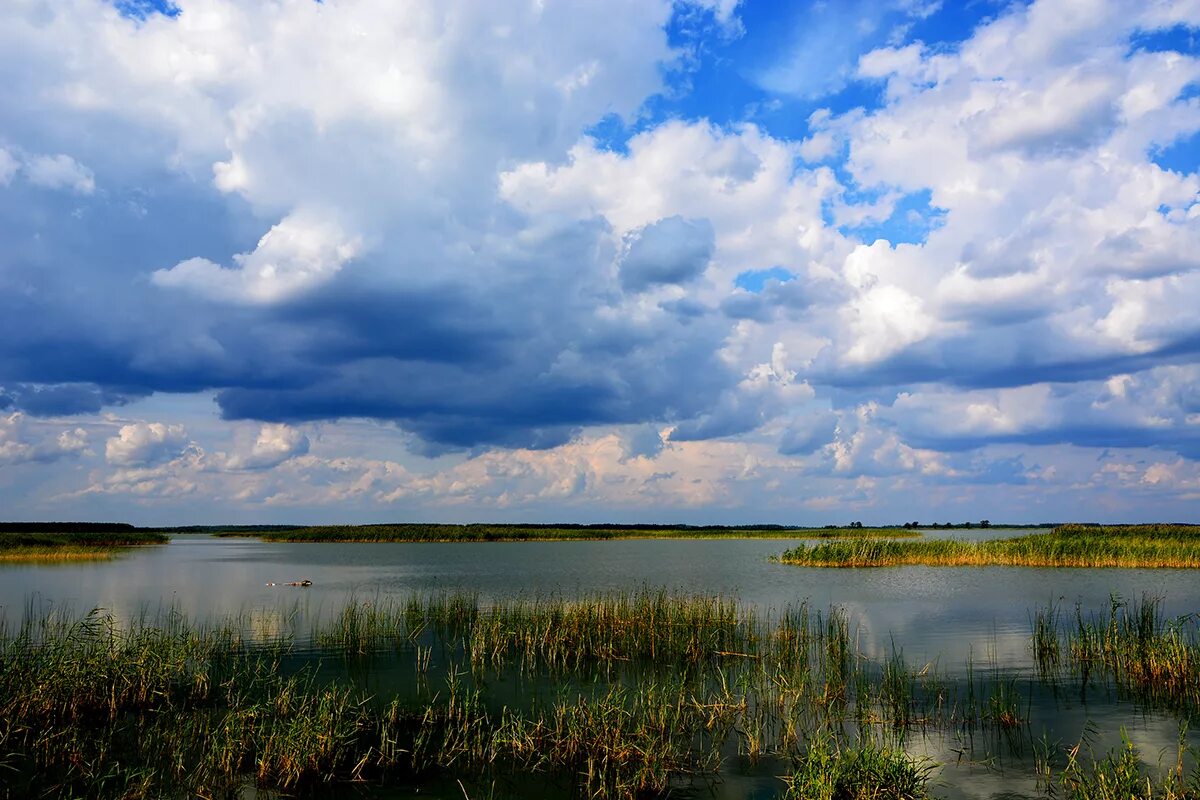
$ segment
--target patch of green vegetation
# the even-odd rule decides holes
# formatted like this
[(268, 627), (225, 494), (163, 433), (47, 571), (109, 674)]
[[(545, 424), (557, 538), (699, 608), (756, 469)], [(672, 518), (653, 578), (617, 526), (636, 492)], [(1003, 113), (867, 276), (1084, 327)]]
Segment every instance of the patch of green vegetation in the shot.
[(790, 773), (784, 778), (786, 785), (785, 800), (925, 800), (931, 797), (928, 788), (933, 763), (910, 757), (901, 749), (879, 744), (869, 738), (856, 742), (840, 742), (827, 731), (820, 731), (809, 740), (804, 751)]
[(1082, 757), (1084, 742), (1077, 744), (1066, 751), (1064, 765), (1056, 767), (1050, 754), (1043, 758), (1043, 782), (1049, 796), (1066, 800), (1200, 800), (1200, 776), (1185, 772), (1184, 764), (1189, 755), (1195, 760), (1187, 745), (1183, 727), (1174, 764), (1157, 776), (1147, 774), (1142, 766), (1140, 754), (1122, 729), (1123, 746), (1118, 750), (1109, 752), (1101, 757)]
[(955, 539), (940, 539), (909, 542), (866, 538), (858, 540), (829, 542), (811, 546), (800, 545), (783, 553), (778, 560), (784, 563), (820, 567), (880, 567), (905, 565), (966, 566), (1099, 567), (1200, 568), (1200, 526), (1180, 524), (1148, 524), (1120, 526), (1060, 525), (1049, 532), (989, 541), (967, 541)]
[(1162, 612), (1161, 599), (1146, 594), (1140, 601), (1128, 601), (1114, 596), (1106, 613), (1085, 615), (1077, 606), (1073, 619), (1067, 619), (1058, 606), (1036, 610), (1033, 645), (1039, 668), (1044, 674), (1054, 675), (1063, 668), (1083, 676), (1104, 674), (1122, 691), (1149, 705), (1194, 714), (1200, 713), (1200, 620), (1194, 615), (1168, 619)]
[(252, 536), (268, 541), (305, 542), (473, 542), (644, 539), (745, 538), (847, 538), (870, 537), (904, 538), (921, 536), (917, 531), (899, 529), (839, 528), (802, 528), (776, 525), (744, 526), (626, 525), (454, 524), (401, 523), (397, 524), (299, 527), (281, 530), (218, 530), (217, 536)]
[(0, 561), (26, 561), (85, 560), (106, 559), (129, 548), (164, 543), (170, 539), (166, 534), (136, 530), (131, 527), (106, 530), (60, 530), (56, 532), (0, 530)]

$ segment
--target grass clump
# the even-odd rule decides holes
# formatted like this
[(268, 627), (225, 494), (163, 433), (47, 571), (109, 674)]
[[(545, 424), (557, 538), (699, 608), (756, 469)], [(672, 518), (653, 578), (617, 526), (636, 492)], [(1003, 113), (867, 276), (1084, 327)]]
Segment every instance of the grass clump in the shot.
[(946, 566), (979, 566), (1083, 567), (1200, 568), (1200, 526), (1155, 524), (1132, 526), (1102, 526), (1062, 525), (1049, 532), (989, 541), (940, 540), (898, 541), (869, 538), (798, 546), (783, 553), (778, 559), (782, 563), (819, 567), (879, 567), (909, 565)]
[(784, 780), (786, 784), (785, 798), (789, 800), (925, 800), (931, 797), (928, 786), (933, 766), (930, 762), (912, 758), (902, 750), (881, 745), (868, 738), (852, 743), (840, 742), (826, 731), (820, 731), (810, 739), (804, 751)]
[(1081, 758), (1082, 742), (1071, 747), (1066, 753), (1066, 764), (1057, 769), (1046, 759), (1042, 768), (1044, 785), (1049, 796), (1066, 800), (1200, 800), (1200, 781), (1196, 774), (1188, 775), (1183, 768), (1189, 750), (1185, 743), (1186, 726), (1182, 726), (1175, 762), (1157, 775), (1147, 774), (1142, 765), (1140, 754), (1122, 728), (1122, 747), (1099, 757)]
[(134, 547), (166, 543), (170, 537), (162, 533), (131, 530), (30, 531), (8, 530), (0, 531), (0, 561), (90, 560), (111, 558), (115, 554)]

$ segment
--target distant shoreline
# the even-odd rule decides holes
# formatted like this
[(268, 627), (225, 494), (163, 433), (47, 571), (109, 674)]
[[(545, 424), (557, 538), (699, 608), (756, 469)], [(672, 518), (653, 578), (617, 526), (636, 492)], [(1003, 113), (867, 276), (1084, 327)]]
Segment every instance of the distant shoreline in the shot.
[[(859, 525), (810, 527), (779, 525), (724, 525), (565, 523), (492, 524), (394, 523), (355, 525), (230, 525), (159, 527), (138, 527), (124, 523), (39, 522), (0, 522), (0, 561), (102, 559), (135, 546), (167, 543), (173, 535), (210, 535), (225, 538), (253, 538), (268, 542), (309, 543), (448, 543), (556, 541), (772, 539), (814, 539), (831, 540), (820, 553), (803, 547), (788, 552), (778, 560), (815, 566), (879, 566), (908, 563), (1013, 563), (996, 560), (1007, 545), (959, 543), (952, 555), (936, 540), (918, 541), (926, 531), (1043, 530), (1052, 537), (1068, 529), (1092, 539), (1146, 531), (1148, 525), (1034, 524), (989, 523), (985, 520), (979, 523), (921, 525), (916, 523), (880, 527)], [(887, 554), (868, 555), (871, 539), (887, 545)], [(1178, 523), (1156, 523), (1159, 529), (1183, 530), (1194, 526)], [(1054, 565), (1057, 560), (1032, 558), (1028, 565)], [(1019, 540), (1041, 539), (1037, 534)]]
[(106, 560), (119, 553), (135, 547), (165, 544), (171, 538), (164, 533), (136, 530), (131, 528), (94, 528), (79, 530), (49, 530), (45, 528), (30, 530), (13, 530), (0, 526), (0, 562)]
[(568, 541), (599, 541), (625, 539), (784, 539), (807, 538), (915, 538), (921, 535), (919, 531), (896, 528), (877, 529), (859, 528), (797, 528), (778, 526), (716, 526), (492, 525), (486, 524), (442, 525), (412, 523), (408, 524), (360, 526), (312, 526), (270, 531), (213, 531), (219, 537), (253, 537), (264, 541), (370, 543), (398, 542), (417, 543)]

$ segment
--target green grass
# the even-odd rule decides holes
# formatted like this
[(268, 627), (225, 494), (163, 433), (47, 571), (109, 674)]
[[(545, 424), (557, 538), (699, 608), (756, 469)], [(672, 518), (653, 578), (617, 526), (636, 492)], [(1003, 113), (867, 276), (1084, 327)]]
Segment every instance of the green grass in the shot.
[(1100, 756), (1083, 757), (1084, 743), (1080, 743), (1065, 751), (1065, 764), (1057, 768), (1048, 756), (1042, 769), (1044, 786), (1050, 796), (1067, 800), (1200, 800), (1200, 776), (1185, 772), (1184, 761), (1196, 757), (1185, 744), (1186, 725), (1180, 731), (1180, 740), (1173, 763), (1153, 774), (1147, 774), (1138, 751), (1122, 728), (1122, 748)]
[(777, 560), (788, 564), (823, 567), (879, 567), (909, 565), (952, 566), (983, 566), (992, 565), (1050, 567), (1200, 568), (1200, 525), (1154, 524), (1131, 526), (1100, 526), (1062, 525), (1049, 532), (989, 541), (967, 541), (955, 539), (900, 541), (869, 538), (828, 542), (810, 546), (802, 545), (784, 552)]
[(909, 756), (900, 749), (877, 743), (869, 738), (856, 742), (839, 741), (827, 731), (819, 731), (809, 741), (786, 778), (785, 800), (925, 800), (931, 797), (928, 786), (933, 764)]
[[(0, 797), (70, 796), (152, 798), (243, 795), (252, 784), (264, 792), (306, 797), (340, 782), (447, 787), (450, 795), (488, 796), (487, 786), (516, 776), (595, 800), (672, 796), (715, 782), (733, 758), (784, 774), (780, 790), (789, 798), (908, 800), (930, 797), (933, 763), (904, 753), (905, 736), (1028, 735), (1027, 706), (1014, 676), (967, 666), (967, 681), (939, 674), (936, 665), (912, 666), (897, 647), (882, 661), (862, 654), (851, 619), (839, 609), (817, 610), (805, 604), (760, 616), (721, 597), (646, 591), (579, 598), (533, 597), (485, 605), (471, 594), (451, 593), (351, 604), (338, 616), (307, 629), (295, 616), (268, 636), (255, 635), (251, 616), (199, 627), (178, 613), (123, 623), (97, 611), (78, 620), (53, 613), (28, 617), (15, 629), (0, 628)], [(1063, 789), (1130, 776), (1126, 762), (1077, 758), (1044, 773)], [(526, 782), (509, 796), (530, 796)], [(1177, 772), (1173, 786), (1195, 779)]]
[(83, 530), (76, 532), (32, 532), (8, 531), (0, 532), (0, 561), (90, 560), (111, 558), (115, 554), (132, 547), (166, 543), (170, 538), (165, 534), (132, 530), (94, 531)]
[(918, 531), (898, 529), (832, 528), (801, 528), (782, 526), (596, 525), (443, 524), (407, 523), (401, 524), (296, 527), (284, 530), (219, 530), (217, 536), (251, 536), (267, 541), (304, 542), (477, 542), (637, 539), (718, 538), (821, 538), (870, 537), (905, 538), (921, 536)]
[[(1194, 714), (1200, 712), (1200, 625), (1195, 615), (1168, 619), (1162, 612), (1160, 599), (1146, 594), (1140, 601), (1127, 601), (1114, 597), (1106, 613), (1086, 615), (1077, 607), (1073, 621), (1065, 621), (1058, 608), (1043, 609), (1036, 612), (1033, 644), (1040, 669), (1050, 674), (1067, 667), (1086, 678), (1096, 675), (1106, 675), (1122, 691), (1156, 707), (1164, 707)], [(1054, 653), (1053, 658), (1042, 657), (1046, 653)]]

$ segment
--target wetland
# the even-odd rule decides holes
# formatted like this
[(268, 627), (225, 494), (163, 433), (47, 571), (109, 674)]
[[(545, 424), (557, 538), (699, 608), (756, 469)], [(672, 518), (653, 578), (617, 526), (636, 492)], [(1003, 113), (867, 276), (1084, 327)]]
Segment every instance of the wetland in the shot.
[[(1200, 592), (1193, 569), (902, 565), (878, 569), (830, 569), (770, 561), (785, 550), (838, 543), (807, 537), (531, 541), (324, 543), (172, 534), (164, 545), (132, 548), (105, 562), (9, 562), (0, 568), (0, 764), (6, 796), (498, 798), (502, 797), (877, 798), (1196, 797), (1193, 724), (1199, 703), (1196, 617)], [(945, 535), (978, 544), (1042, 533), (978, 530)], [(304, 579), (310, 587), (269, 586)]]

